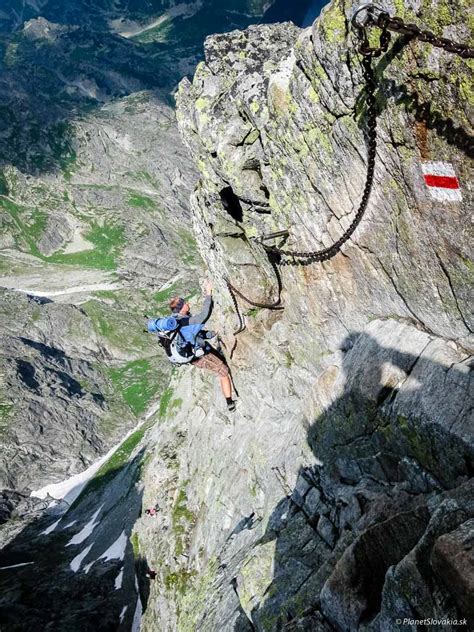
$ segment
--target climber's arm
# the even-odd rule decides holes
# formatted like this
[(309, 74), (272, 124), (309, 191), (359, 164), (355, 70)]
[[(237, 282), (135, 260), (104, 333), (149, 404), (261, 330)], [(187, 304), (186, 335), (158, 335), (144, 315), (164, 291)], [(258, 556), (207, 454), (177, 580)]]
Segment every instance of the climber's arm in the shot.
[(206, 322), (210, 316), (212, 312), (213, 303), (212, 298), (212, 287), (209, 282), (206, 287), (206, 293), (202, 310), (197, 315), (190, 317), (189, 324), (202, 324)]

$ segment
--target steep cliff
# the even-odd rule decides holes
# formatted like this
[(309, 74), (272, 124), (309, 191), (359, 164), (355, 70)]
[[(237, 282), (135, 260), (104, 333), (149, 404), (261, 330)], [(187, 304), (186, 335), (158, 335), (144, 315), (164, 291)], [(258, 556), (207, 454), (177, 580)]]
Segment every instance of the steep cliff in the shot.
[[(233, 417), (225, 412), (215, 380), (191, 368), (181, 370), (174, 378), (175, 407), (149, 439), (155, 443), (145, 474), (144, 502), (161, 505), (158, 518), (142, 517), (136, 527), (138, 548), (158, 572), (143, 620), (144, 630), (403, 630), (402, 619), (472, 617), (472, 522), (474, 510), (471, 480), (473, 461), (471, 361), (473, 345), (469, 292), (472, 282), (470, 238), (468, 83), (471, 63), (426, 44), (396, 35), (387, 52), (375, 61), (378, 138), (374, 185), (368, 208), (356, 232), (336, 256), (322, 263), (281, 266), (283, 310), (265, 310), (240, 303), (248, 327), (233, 341), (237, 321), (224, 277), (255, 302), (274, 302), (278, 283), (265, 249), (252, 237), (288, 228), (286, 249), (306, 251), (332, 245), (350, 224), (361, 198), (366, 172), (367, 115), (365, 85), (349, 24), (351, 1), (334, 0), (310, 29), (301, 30), (290, 24), (263, 25), (206, 39), (206, 61), (198, 66), (193, 82), (182, 81), (178, 97), (178, 123), (201, 174), (192, 202), (194, 226), (201, 254), (217, 286), (213, 327), (223, 332), (228, 352), (237, 344), (230, 361), (241, 404)], [(463, 2), (410, 1), (385, 4), (392, 13), (460, 42), (469, 42)], [(455, 195), (441, 195), (424, 176), (453, 168), (460, 186)]]
[(231, 12), (214, 0), (178, 3), (173, 0), (121, 2), (112, 1), (63, 3), (50, 0), (21, 3), (4, 0), (0, 12), (0, 286), (16, 292), (2, 292), (0, 358), (0, 490), (8, 490), (0, 498), (3, 519), (11, 513), (12, 501), (46, 484), (58, 482), (83, 470), (125, 435), (166, 387), (168, 367), (142, 331), (142, 315), (166, 310), (168, 298), (175, 292), (186, 293), (194, 286), (199, 260), (190, 228), (189, 198), (197, 173), (180, 140), (170, 96), (182, 75), (192, 72), (201, 56), (204, 35), (228, 28), (243, 27), (258, 18), (269, 4), (259, 0), (236, 0)]

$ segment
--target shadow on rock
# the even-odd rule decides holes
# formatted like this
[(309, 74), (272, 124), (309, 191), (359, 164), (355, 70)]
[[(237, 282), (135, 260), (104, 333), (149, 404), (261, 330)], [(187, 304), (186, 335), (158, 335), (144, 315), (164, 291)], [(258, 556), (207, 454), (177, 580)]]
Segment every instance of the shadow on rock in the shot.
[[(460, 619), (474, 615), (468, 596), (472, 585), (472, 527), (474, 523), (474, 498), (472, 480), (473, 452), (469, 397), (472, 387), (469, 358), (458, 356), (448, 344), (400, 324), (394, 331), (382, 324), (371, 334), (353, 334), (344, 342), (342, 370), (332, 388), (337, 397), (308, 429), (308, 442), (321, 465), (301, 469), (293, 490), (285, 483), (285, 472), (274, 467), (275, 473), (287, 495), (274, 510), (265, 533), (254, 550), (252, 562), (259, 568), (259, 580), (250, 586), (246, 585), (249, 569), (236, 579), (236, 594), (254, 595), (239, 621), (255, 630), (402, 630), (395, 619), (430, 617)], [(408, 348), (416, 350), (416, 354), (403, 351)]]
[[(138, 579), (141, 590), (137, 591), (137, 582), (135, 554), (131, 539), (132, 529), (141, 512), (142, 494), (136, 484), (139, 478), (143, 455), (143, 449), (128, 463), (100, 471), (91, 481), (65, 513), (53, 507), (31, 522), (8, 544), (0, 551), (0, 619), (9, 631), (44, 630), (48, 629), (75, 632), (130, 630), (136, 608), (146, 609), (149, 592), (149, 579), (145, 573), (140, 573)], [(142, 606), (137, 606), (140, 597)]]

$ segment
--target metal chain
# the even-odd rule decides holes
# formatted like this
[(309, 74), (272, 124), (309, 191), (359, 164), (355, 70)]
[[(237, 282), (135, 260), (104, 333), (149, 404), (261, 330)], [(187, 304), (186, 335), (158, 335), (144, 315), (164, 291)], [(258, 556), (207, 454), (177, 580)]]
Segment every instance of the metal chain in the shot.
[[(238, 318), (239, 322), (239, 327), (233, 333), (234, 336), (242, 332), (246, 328), (244, 320), (239, 308), (238, 302), (235, 294), (234, 287), (226, 277), (224, 280), (226, 284), (234, 306), (234, 310)], [(232, 349), (231, 353), (231, 357), (232, 357), (234, 349)]]
[(430, 31), (421, 29), (416, 25), (412, 23), (406, 23), (399, 17), (391, 17), (386, 11), (381, 11), (378, 16), (375, 23), (378, 27), (384, 30), (388, 29), (394, 32), (408, 35), (421, 41), (429, 43), (434, 46), (455, 54), (463, 58), (474, 58), (474, 48), (447, 38), (437, 36)]
[(255, 307), (274, 310), (280, 310), (284, 308), (281, 304), (281, 300), (279, 297), (275, 302), (269, 303), (257, 302), (252, 300), (247, 297), (230, 283), (229, 279), (225, 279), (226, 284), (230, 290), (246, 302), (251, 305)]
[(239, 320), (239, 326), (237, 330), (233, 332), (234, 336), (243, 331), (246, 327), (244, 319), (240, 311), (237, 299), (237, 296), (249, 304), (255, 307), (272, 310), (281, 310), (285, 308), (281, 303), (282, 280), (275, 256), (269, 253), (269, 261), (274, 271), (277, 282), (277, 297), (275, 301), (271, 303), (258, 302), (248, 298), (230, 282), (230, 281), (226, 276), (224, 279), (233, 303), (235, 311)]
[[(446, 38), (435, 36), (432, 32), (420, 29), (417, 25), (404, 22), (400, 17), (393, 17), (375, 5), (369, 3), (356, 9), (352, 18), (352, 24), (359, 40), (358, 52), (362, 55), (362, 70), (366, 85), (367, 121), (368, 146), (366, 179), (361, 201), (356, 214), (351, 224), (339, 239), (329, 247), (315, 251), (293, 251), (270, 246), (262, 245), (269, 255), (277, 276), (279, 289), (277, 302), (269, 304), (252, 301), (238, 290), (226, 278), (226, 283), (239, 319), (240, 327), (234, 334), (240, 333), (246, 327), (239, 310), (236, 295), (251, 305), (269, 309), (283, 309), (280, 303), (281, 279), (275, 257), (287, 256), (293, 259), (279, 260), (279, 265), (306, 265), (331, 259), (337, 254), (344, 243), (348, 241), (359, 224), (366, 210), (373, 184), (377, 141), (377, 118), (375, 94), (375, 79), (371, 58), (379, 56), (388, 49), (390, 38), (390, 31), (407, 35), (457, 55), (463, 58), (474, 58), (474, 48)], [(367, 26), (377, 26), (382, 30), (379, 47), (370, 47), (366, 30)], [(362, 11), (367, 11), (364, 23), (359, 23), (356, 18)]]
[(295, 259), (291, 260), (282, 260), (279, 265), (301, 265), (328, 260), (336, 255), (344, 243), (351, 237), (361, 220), (367, 207), (373, 184), (377, 139), (377, 125), (375, 91), (375, 79), (371, 61), (373, 55), (367, 55), (362, 58), (363, 75), (366, 83), (367, 120), (368, 151), (366, 179), (361, 201), (356, 214), (351, 224), (339, 239), (329, 247), (315, 251), (292, 251), (275, 247), (264, 246), (265, 249), (283, 256), (306, 259), (303, 263)]

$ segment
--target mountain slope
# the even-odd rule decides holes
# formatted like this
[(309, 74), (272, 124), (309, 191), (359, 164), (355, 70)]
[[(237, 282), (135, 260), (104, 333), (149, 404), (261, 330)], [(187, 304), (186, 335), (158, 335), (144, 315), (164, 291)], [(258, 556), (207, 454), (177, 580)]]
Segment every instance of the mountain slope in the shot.
[[(4, 334), (2, 355), (9, 378), (5, 387), (13, 389), (2, 410), (9, 432), (3, 434), (2, 485), (22, 493), (78, 472), (117, 441), (120, 432), (125, 433), (148, 400), (164, 391), (168, 370), (156, 357), (156, 348), (143, 333), (142, 313), (160, 313), (173, 293), (192, 294), (199, 262), (189, 224), (188, 200), (196, 173), (179, 139), (170, 94), (178, 78), (194, 67), (201, 53), (203, 32), (246, 24), (258, 15), (263, 5), (253, 2), (248, 15), (246, 2), (237, 2), (232, 12), (217, 10), (213, 3), (135, 2), (68, 3), (60, 2), (17, 3), (5, 2), (0, 17), (0, 110), (0, 214), (2, 225), (0, 248), (1, 286), (40, 298), (45, 305), (8, 292), (3, 311)], [(50, 382), (47, 366), (61, 366), (66, 381), (88, 380), (74, 364), (85, 362), (102, 408), (90, 414), (86, 400), (79, 397), (74, 415), (66, 415), (66, 406)], [(66, 457), (59, 445), (58, 424), (77, 426), (78, 441)], [(147, 26), (158, 19), (168, 35), (154, 41)], [(37, 376), (33, 387), (15, 367), (20, 363)], [(122, 29), (133, 24), (144, 33), (119, 35)], [(45, 435), (37, 434), (35, 418), (44, 417)], [(142, 401), (126, 406), (135, 391), (141, 391)], [(82, 305), (78, 310), (52, 305), (48, 302)], [(86, 341), (78, 347), (75, 326)], [(35, 454), (35, 464), (25, 470), (25, 462)], [(116, 397), (125, 402), (125, 421)], [(21, 442), (22, 460), (15, 457)], [(31, 364), (32, 348), (38, 365)], [(63, 318), (67, 327), (56, 330)]]
[[(144, 630), (402, 630), (396, 619), (431, 617), (461, 619), (473, 616), (466, 596), (473, 581), (469, 562), (462, 560), (473, 518), (472, 319), (468, 296), (473, 279), (469, 243), (468, 137), (472, 134), (464, 99), (470, 64), (428, 45), (395, 37), (388, 52), (375, 62), (378, 135), (374, 186), (367, 211), (354, 235), (331, 260), (306, 266), (281, 265), (283, 310), (270, 311), (239, 302), (248, 328), (233, 340), (237, 320), (224, 277), (255, 302), (274, 302), (278, 283), (264, 249), (252, 237), (288, 228), (286, 249), (306, 251), (332, 245), (351, 223), (365, 187), (367, 118), (363, 76), (349, 27), (350, 2), (332, 2), (312, 28), (302, 31), (289, 24), (262, 26), (208, 39), (205, 64), (200, 64), (193, 80), (181, 83), (178, 99), (179, 128), (202, 174), (193, 198), (194, 226), (202, 255), (218, 286), (215, 327), (224, 332), (228, 351), (237, 343), (231, 364), (241, 403), (234, 417), (226, 414), (213, 378), (190, 371), (174, 391), (188, 404), (162, 424), (144, 488), (157, 494), (163, 511), (153, 526), (143, 518), (136, 524), (141, 547), (159, 572), (144, 619)], [(460, 1), (443, 11), (436, 3), (407, 2), (400, 16), (460, 42), (470, 41)], [(440, 162), (451, 164), (461, 186), (454, 199), (435, 199), (422, 174)]]

